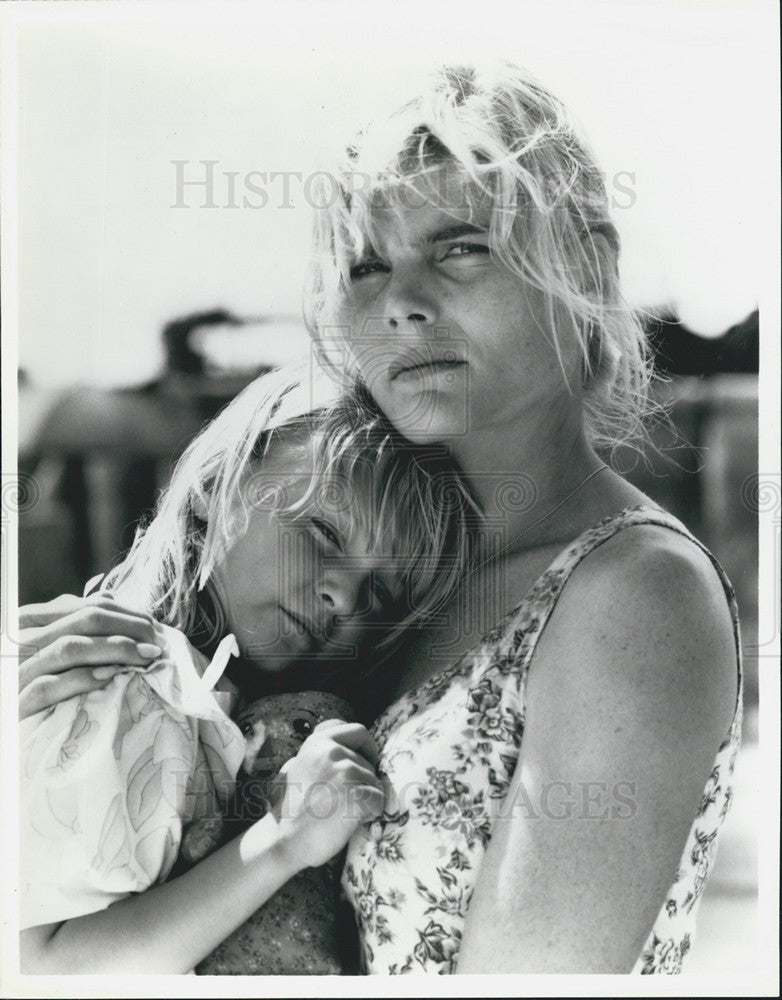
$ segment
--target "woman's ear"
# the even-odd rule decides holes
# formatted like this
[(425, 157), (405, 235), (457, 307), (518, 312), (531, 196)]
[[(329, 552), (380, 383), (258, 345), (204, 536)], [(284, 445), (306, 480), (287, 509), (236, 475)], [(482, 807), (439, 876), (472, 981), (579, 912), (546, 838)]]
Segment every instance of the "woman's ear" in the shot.
[[(610, 222), (593, 224), (581, 237), (584, 265), (582, 273), (582, 290), (598, 307), (609, 302), (614, 296), (618, 281), (618, 262), (619, 240), (615, 227)], [(589, 389), (600, 375), (604, 367), (604, 333), (599, 323), (590, 323), (585, 333), (585, 349), (582, 365), (582, 388)]]
[(594, 323), (588, 330), (586, 344), (586, 353), (582, 363), (582, 388), (586, 390), (592, 386), (601, 370), (603, 359), (603, 342), (602, 333)]
[(194, 516), (199, 520), (206, 523), (208, 519), (208, 513), (204, 497), (200, 494), (193, 494), (191, 502), (191, 509)]
[(618, 256), (619, 246), (618, 235), (614, 226), (610, 222), (591, 225), (581, 238), (585, 265), (583, 278), (584, 282), (584, 292), (604, 302), (609, 298), (618, 276)]

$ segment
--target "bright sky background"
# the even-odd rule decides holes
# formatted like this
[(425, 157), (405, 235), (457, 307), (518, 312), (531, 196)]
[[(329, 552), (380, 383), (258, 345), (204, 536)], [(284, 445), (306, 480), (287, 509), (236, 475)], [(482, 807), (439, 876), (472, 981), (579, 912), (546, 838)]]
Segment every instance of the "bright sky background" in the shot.
[(76, 381), (123, 385), (151, 377), (161, 364), (159, 329), (168, 318), (217, 305), (252, 316), (297, 316), (311, 220), (300, 183), (291, 181), (291, 209), (281, 209), (282, 180), (268, 181), (269, 203), (265, 208), (200, 208), (202, 189), (186, 189), (189, 208), (176, 208), (175, 160), (190, 161), (187, 177), (203, 176), (198, 160), (216, 160), (214, 198), (222, 206), (230, 196), (224, 171), (238, 171), (239, 204), (249, 172), (298, 171), (305, 177), (318, 166), (324, 149), (382, 106), (395, 106), (425, 67), (438, 60), (498, 54), (528, 65), (570, 105), (584, 124), (617, 196), (615, 217), (624, 239), (623, 275), (628, 296), (638, 306), (673, 306), (690, 327), (708, 336), (722, 331), (755, 308), (764, 251), (778, 221), (770, 217), (769, 194), (777, 183), (773, 152), (776, 82), (776, 5), (764, 0), (682, 0), (479, 3), (433, 2), (293, 2), (281, 4), (137, 3), (42, 4), (39, 21), (19, 28), (19, 359), (37, 384), (54, 386)]

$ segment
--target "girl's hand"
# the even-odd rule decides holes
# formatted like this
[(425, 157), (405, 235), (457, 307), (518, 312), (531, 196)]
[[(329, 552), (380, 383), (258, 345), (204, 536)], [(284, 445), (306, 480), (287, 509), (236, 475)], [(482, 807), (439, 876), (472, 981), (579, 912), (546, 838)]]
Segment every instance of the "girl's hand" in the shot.
[(378, 755), (376, 745), (364, 726), (335, 720), (328, 720), (318, 725), (302, 746), (298, 754), (284, 765), (277, 779), (275, 799), (272, 811), (277, 818), (283, 853), (295, 870), (325, 864), (342, 849), (358, 826), (375, 818), (383, 811), (384, 792), (375, 771)]
[(19, 667), (19, 718), (25, 718), (71, 697), (104, 687), (123, 667), (148, 665), (161, 655), (160, 637), (150, 616), (123, 606), (107, 592), (98, 592), (85, 598), (65, 594), (50, 602), (22, 607), (19, 614), (20, 634)]

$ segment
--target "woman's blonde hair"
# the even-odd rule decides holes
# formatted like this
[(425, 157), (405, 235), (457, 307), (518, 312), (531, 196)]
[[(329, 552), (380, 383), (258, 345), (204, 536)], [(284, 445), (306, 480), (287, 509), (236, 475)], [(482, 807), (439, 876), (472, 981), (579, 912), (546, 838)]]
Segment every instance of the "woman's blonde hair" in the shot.
[[(401, 620), (383, 631), (375, 646), (388, 648), (408, 625), (427, 621), (457, 585), (465, 564), (474, 505), (465, 483), (443, 449), (411, 445), (393, 429), (369, 395), (361, 387), (329, 393), (316, 404), (312, 399), (312, 384), (300, 365), (257, 378), (194, 439), (179, 461), (149, 525), (139, 528), (128, 556), (107, 577), (104, 585), (164, 622), (182, 630), (198, 648), (209, 654), (226, 632), (225, 614), (211, 576), (221, 555), (248, 527), (248, 505), (258, 504), (276, 516), (305, 512), (322, 503), (345, 511), (351, 524), (366, 529), (371, 542), (387, 545), (406, 593)], [(311, 450), (313, 474), (304, 495), (286, 496), (287, 481), (276, 483), (254, 473), (276, 439), (304, 444)]]
[(648, 410), (651, 367), (642, 326), (620, 293), (617, 269), (619, 236), (610, 216), (605, 182), (592, 154), (571, 123), (562, 104), (540, 84), (518, 67), (505, 64), (484, 70), (446, 66), (438, 71), (429, 89), (389, 118), (360, 132), (332, 174), (324, 171), (315, 216), (314, 251), (310, 265), (305, 311), (307, 325), (319, 344), (340, 324), (340, 307), (349, 297), (351, 267), (372, 243), (373, 209), (398, 195), (402, 200), (423, 177), (435, 178), (443, 166), (452, 166), (471, 182), (464, 188), (471, 209), (489, 208), (490, 248), (494, 257), (545, 297), (549, 335), (564, 368), (561, 337), (573, 336), (581, 354), (581, 382), (588, 438), (603, 452), (645, 436), (642, 421)]

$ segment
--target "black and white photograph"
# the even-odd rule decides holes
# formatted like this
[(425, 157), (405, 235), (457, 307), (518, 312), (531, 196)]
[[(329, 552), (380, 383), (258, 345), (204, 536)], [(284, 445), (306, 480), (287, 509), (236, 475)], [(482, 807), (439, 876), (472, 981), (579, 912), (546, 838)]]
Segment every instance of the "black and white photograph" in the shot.
[(2, 917), (1, 996), (642, 996), (675, 995), (779, 995), (780, 397), (779, 7), (768, 0), (520, 0), (516, 3), (196, 0), (17, 0), (0, 8), (2, 344)]

